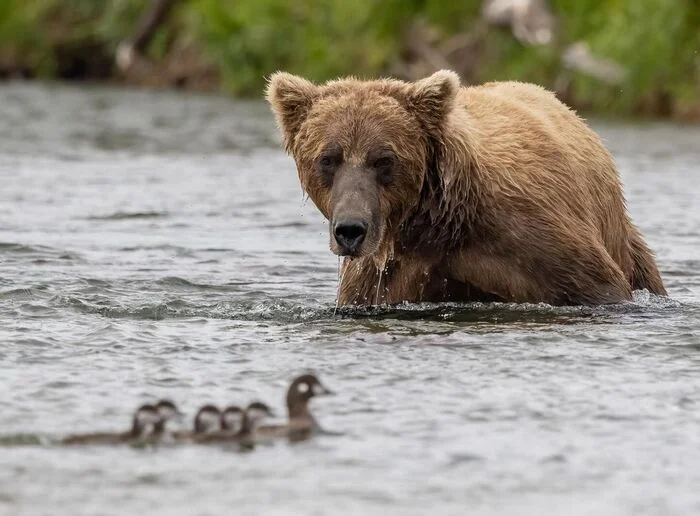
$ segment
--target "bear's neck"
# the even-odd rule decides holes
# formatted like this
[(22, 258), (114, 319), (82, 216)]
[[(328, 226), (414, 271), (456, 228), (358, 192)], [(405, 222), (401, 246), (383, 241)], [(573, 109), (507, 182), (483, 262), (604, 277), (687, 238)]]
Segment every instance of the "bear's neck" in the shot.
[[(480, 190), (482, 170), (469, 152), (464, 152), (465, 147), (469, 148), (468, 144), (459, 135), (433, 142), (427, 164), (419, 202), (414, 211), (409, 214), (399, 228), (397, 240), (395, 247), (399, 254), (418, 254), (424, 256), (443, 255), (467, 246), (474, 237), (481, 196), (475, 194)], [(459, 141), (448, 141), (455, 138)]]

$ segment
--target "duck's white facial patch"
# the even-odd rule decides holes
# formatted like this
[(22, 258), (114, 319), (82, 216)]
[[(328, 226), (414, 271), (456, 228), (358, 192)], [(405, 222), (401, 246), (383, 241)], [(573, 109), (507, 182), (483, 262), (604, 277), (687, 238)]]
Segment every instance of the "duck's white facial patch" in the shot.
[(170, 418), (174, 416), (176, 412), (172, 407), (159, 407), (158, 410), (159, 414), (164, 418)]
[(203, 424), (208, 428), (213, 426), (219, 423), (219, 414), (213, 411), (205, 411), (200, 415), (200, 419)]
[(145, 426), (148, 425), (152, 425), (158, 423), (162, 417), (156, 411), (150, 410), (143, 410), (138, 413), (137, 417), (140, 423)]
[(305, 393), (309, 391), (309, 385), (306, 383), (300, 383), (297, 388), (300, 393)]
[(243, 414), (239, 412), (233, 413), (235, 412), (229, 412), (224, 415), (225, 422), (229, 427), (235, 429), (239, 428), (242, 422), (243, 418)]

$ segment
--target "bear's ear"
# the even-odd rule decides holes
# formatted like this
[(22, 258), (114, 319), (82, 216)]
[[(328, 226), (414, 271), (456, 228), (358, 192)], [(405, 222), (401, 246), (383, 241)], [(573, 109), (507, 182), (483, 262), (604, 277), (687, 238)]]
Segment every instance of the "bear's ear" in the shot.
[(461, 86), (458, 74), (450, 70), (440, 70), (428, 77), (413, 83), (408, 98), (409, 107), (430, 132), (438, 130), (447, 113), (452, 109), (455, 99)]
[(278, 125), (282, 132), (286, 149), (290, 151), (295, 136), (308, 113), (318, 92), (318, 87), (305, 79), (285, 72), (276, 72), (270, 78), (266, 93), (266, 99), (270, 104)]

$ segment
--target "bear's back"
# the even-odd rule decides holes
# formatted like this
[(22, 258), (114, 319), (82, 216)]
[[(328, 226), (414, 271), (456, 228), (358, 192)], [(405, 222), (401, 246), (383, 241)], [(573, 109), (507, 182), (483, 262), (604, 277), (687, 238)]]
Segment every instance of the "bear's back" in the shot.
[[(463, 88), (461, 97), (462, 105), (476, 122), (485, 130), (492, 128), (498, 130), (506, 129), (515, 133), (530, 132), (547, 140), (551, 139), (557, 144), (574, 150), (584, 143), (588, 152), (594, 152), (604, 159), (610, 157), (597, 134), (583, 122), (576, 113), (563, 103), (551, 92), (536, 84), (511, 81), (493, 82), (478, 86)], [(585, 157), (590, 160), (590, 154)]]
[(597, 198), (618, 195), (619, 179), (612, 157), (597, 134), (572, 110), (558, 100), (554, 94), (535, 84), (516, 82), (494, 82), (478, 86), (462, 88), (455, 108), (466, 111), (468, 122), (468, 131), (473, 133), (471, 139), (478, 147), (478, 151), (493, 174), (492, 178), (497, 181), (501, 173), (510, 176), (514, 173), (523, 176), (536, 183), (543, 181), (561, 181), (565, 175), (573, 190), (594, 190)]
[[(552, 209), (562, 224), (572, 227), (587, 220), (591, 226), (601, 228), (603, 240), (611, 246), (620, 231), (624, 232), (626, 218), (620, 181), (613, 159), (596, 133), (572, 110), (558, 100), (554, 94), (537, 85), (518, 82), (497, 82), (461, 89), (456, 109), (463, 109), (467, 116), (470, 139), (478, 150), (480, 162), (488, 172), (488, 184), (493, 186), (493, 203), (504, 204), (505, 197), (539, 205), (543, 210)], [(615, 248), (611, 253), (617, 257), (621, 252)], [(541, 192), (547, 192), (547, 198), (539, 198)]]

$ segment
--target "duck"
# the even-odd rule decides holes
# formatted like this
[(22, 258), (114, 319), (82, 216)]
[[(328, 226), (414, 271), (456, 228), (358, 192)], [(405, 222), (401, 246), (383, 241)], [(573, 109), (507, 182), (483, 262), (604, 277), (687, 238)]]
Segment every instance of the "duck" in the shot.
[(204, 404), (197, 412), (194, 417), (192, 430), (186, 430), (172, 433), (175, 440), (190, 440), (194, 438), (216, 432), (220, 430), (221, 411), (218, 407), (212, 404)]
[(217, 431), (221, 429), (222, 413), (219, 408), (212, 404), (208, 404), (201, 407), (196, 414), (194, 421), (194, 433), (196, 435), (209, 433)]
[(237, 435), (240, 438), (245, 438), (251, 436), (257, 429), (263, 420), (268, 417), (274, 417), (274, 411), (266, 404), (260, 401), (256, 401), (249, 404), (246, 408), (244, 412), (241, 428)]
[(184, 415), (171, 400), (165, 399), (161, 399), (154, 405), (157, 411), (161, 417), (161, 421), (160, 423), (164, 426), (168, 421), (172, 420), (176, 420), (181, 421)]
[(137, 444), (145, 439), (148, 435), (152, 433), (157, 425), (161, 422), (162, 418), (155, 405), (150, 404), (143, 404), (134, 413), (132, 421), (131, 429), (123, 432), (100, 432), (96, 433), (72, 435), (61, 440), (61, 444), (68, 445), (105, 445), (128, 444)]
[(322, 430), (309, 410), (309, 402), (313, 397), (334, 395), (335, 393), (323, 385), (315, 374), (305, 374), (296, 378), (291, 384), (287, 391), (286, 400), (288, 415), (288, 423), (283, 425), (261, 425), (253, 427), (251, 431), (252, 439), (256, 441), (285, 437), (289, 437), (293, 440), (299, 440), (307, 438), (313, 433)]
[(221, 430), (227, 432), (235, 434), (239, 432), (243, 428), (245, 417), (245, 411), (236, 405), (231, 405), (223, 409), (225, 410), (221, 413), (220, 424)]
[(155, 405), (156, 410), (161, 419), (154, 425), (152, 433), (146, 436), (145, 441), (150, 444), (157, 443), (162, 443), (170, 441), (174, 438), (174, 432), (166, 432), (166, 425), (170, 420), (181, 421), (184, 417), (184, 415), (171, 400), (165, 399), (160, 399)]

